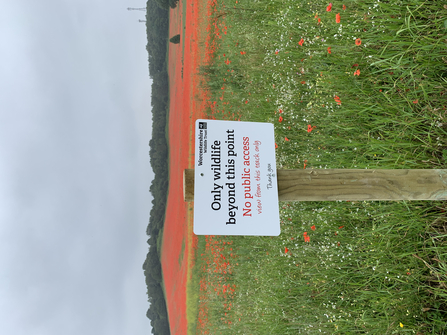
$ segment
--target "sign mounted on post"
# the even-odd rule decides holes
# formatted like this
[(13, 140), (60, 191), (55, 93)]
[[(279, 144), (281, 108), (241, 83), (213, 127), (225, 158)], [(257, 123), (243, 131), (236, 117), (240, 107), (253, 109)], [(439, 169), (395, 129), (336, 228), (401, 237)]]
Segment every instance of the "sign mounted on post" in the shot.
[(194, 233), (198, 235), (243, 235), (276, 236), (280, 234), (278, 194), (276, 171), (274, 129), (273, 124), (249, 122), (206, 120), (196, 120), (194, 191)]

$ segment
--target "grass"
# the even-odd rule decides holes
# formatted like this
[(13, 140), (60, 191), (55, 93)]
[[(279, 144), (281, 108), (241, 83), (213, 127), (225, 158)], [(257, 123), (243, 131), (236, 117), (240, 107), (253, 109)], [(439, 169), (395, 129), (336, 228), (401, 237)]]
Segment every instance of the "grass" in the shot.
[[(443, 308), (439, 309), (444, 300), (435, 297), (427, 279), (435, 280), (441, 294), (445, 275), (430, 273), (429, 268), (421, 263), (421, 259), (431, 260), (443, 248), (426, 231), (435, 217), (426, 213), (424, 207), (409, 210), (396, 203), (367, 203), (310, 204), (294, 203), (283, 203), (281, 208), (282, 232), (279, 238), (232, 237), (233, 248), (238, 256), (233, 275), (224, 281), (236, 283), (236, 296), (232, 299), (235, 314), (227, 316), (229, 320), (241, 320), (228, 329), (227, 333), (259, 334), (336, 333), (368, 333), (385, 334), (397, 331), (403, 326), (402, 330), (429, 331), (439, 335), (445, 327), (445, 316)], [(214, 301), (216, 312), (209, 315), (211, 325), (220, 324), (219, 319), (222, 315), (222, 301), (217, 297)], [(302, 235), (306, 232), (311, 242), (305, 243)]]
[(185, 239), (183, 239), (182, 242), (181, 250), (178, 260), (179, 268), (181, 268), (183, 263), (184, 256), (185, 250)]
[[(199, 312), (199, 306), (198, 302), (200, 298), (198, 289), (200, 286), (201, 272), (196, 270), (194, 271), (190, 271), (190, 276), (187, 283), (187, 299), (186, 303), (187, 307), (188, 334), (195, 334), (197, 329), (198, 318)], [(194, 259), (199, 259), (200, 257), (199, 251), (205, 249), (205, 239), (203, 238), (197, 240), (198, 245), (191, 251), (195, 254), (191, 256)]]
[[(211, 11), (208, 46), (213, 55), (212, 60), (201, 69), (210, 96), (208, 113), (210, 118), (270, 122), (275, 124), (277, 168), (341, 168), (376, 169), (445, 168), (447, 119), (447, 48), (446, 9), (441, 1), (404, 0), (388, 1), (334, 1), (330, 12), (326, 1), (225, 1), (209, 1)], [(281, 233), (279, 237), (214, 237), (200, 238), (195, 270), (200, 279), (196, 333), (221, 334), (422, 334), (444, 334), (447, 327), (447, 224), (445, 202), (332, 202), (280, 203)], [(311, 240), (305, 243), (304, 234)], [(335, 20), (340, 13), (340, 24)]]

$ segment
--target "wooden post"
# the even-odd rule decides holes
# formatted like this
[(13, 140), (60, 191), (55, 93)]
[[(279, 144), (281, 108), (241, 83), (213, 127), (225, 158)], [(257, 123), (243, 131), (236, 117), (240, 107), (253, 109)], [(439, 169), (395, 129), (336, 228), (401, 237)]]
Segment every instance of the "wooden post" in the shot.
[(183, 181), (183, 187), (184, 201), (185, 201), (189, 202), (194, 201), (194, 169), (186, 169), (184, 170)]
[[(302, 169), (298, 170), (277, 170), (278, 191), (279, 201), (326, 201), (349, 200), (353, 201), (390, 200), (447, 200), (447, 170), (441, 169), (394, 169), (390, 170), (374, 169)], [(194, 201), (194, 169), (185, 169), (184, 174), (184, 201)]]

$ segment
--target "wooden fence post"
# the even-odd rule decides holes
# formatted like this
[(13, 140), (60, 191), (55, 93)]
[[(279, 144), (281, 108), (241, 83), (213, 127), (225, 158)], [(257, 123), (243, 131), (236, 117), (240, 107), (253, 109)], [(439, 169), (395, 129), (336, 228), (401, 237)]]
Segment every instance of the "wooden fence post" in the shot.
[[(303, 169), (293, 170), (277, 170), (278, 191), (279, 201), (326, 201), (349, 200), (353, 201), (390, 200), (447, 200), (447, 169), (394, 169), (390, 170), (378, 169)], [(185, 169), (184, 174), (184, 201), (194, 201), (194, 169)]]

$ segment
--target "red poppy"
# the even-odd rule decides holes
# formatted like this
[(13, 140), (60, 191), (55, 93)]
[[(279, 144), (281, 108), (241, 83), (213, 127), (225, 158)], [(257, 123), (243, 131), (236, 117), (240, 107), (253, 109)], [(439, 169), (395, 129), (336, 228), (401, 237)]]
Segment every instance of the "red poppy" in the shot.
[(327, 6), (326, 11), (330, 12), (332, 9), (332, 3), (331, 3)]
[(281, 123), (283, 121), (283, 117), (281, 116), (280, 116), (278, 121)]
[(338, 103), (336, 104), (341, 105), (341, 102), (340, 97), (336, 96), (335, 95), (334, 100)]
[(418, 99), (417, 99), (412, 102), (415, 104), (419, 103), (418, 102)]
[(314, 224), (311, 228), (314, 232), (316, 228)]
[(360, 38), (358, 38), (355, 40), (355, 44), (359, 46), (360, 44), (361, 46), (361, 42), (362, 43)]
[(281, 109), (279, 109), (279, 113), (283, 113), (283, 110)]
[(313, 127), (310, 125), (308, 125), (307, 132), (310, 133), (314, 128), (315, 130), (316, 126), (313, 126)]
[(360, 70), (358, 69), (354, 72), (354, 76), (359, 76), (360, 74)]
[(285, 141), (289, 141), (290, 140), (286, 137), (285, 136)]
[(306, 82), (305, 81), (301, 81), (301, 84), (305, 84)]
[(341, 229), (345, 227), (343, 225), (338, 228)]
[(342, 6), (343, 10), (346, 10), (346, 5), (343, 4), (343, 8)]
[(304, 232), (303, 235), (305, 243), (306, 242), (310, 242), (310, 238), (307, 234), (307, 232)]
[(289, 250), (286, 246), (285, 248), (285, 251), (283, 252), (287, 253)]
[(338, 12), (336, 15), (336, 23), (340, 23), (341, 19), (340, 15)]
[(275, 141), (275, 149), (279, 148), (278, 147), (277, 143)]
[(298, 43), (301, 47), (302, 46), (304, 42), (304, 41), (303, 37)]
[(275, 52), (275, 54), (278, 54), (279, 53), (279, 49), (276, 49)]
[(318, 24), (322, 23), (321, 22), (321, 18), (318, 18)]
[(327, 50), (328, 53), (331, 54), (331, 47), (328, 47)]
[(247, 53), (245, 51), (241, 51), (240, 53), (241, 55), (245, 55)]

